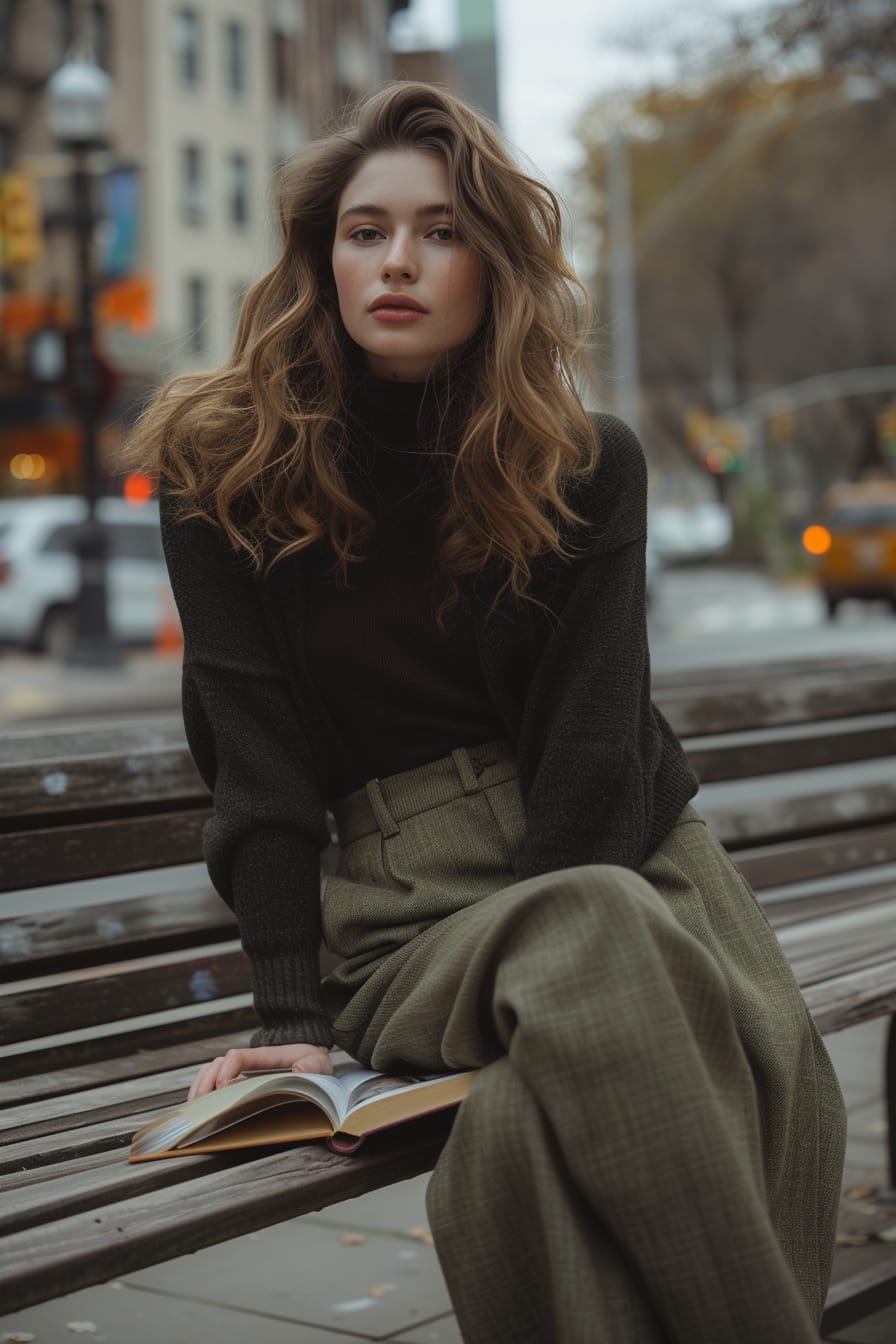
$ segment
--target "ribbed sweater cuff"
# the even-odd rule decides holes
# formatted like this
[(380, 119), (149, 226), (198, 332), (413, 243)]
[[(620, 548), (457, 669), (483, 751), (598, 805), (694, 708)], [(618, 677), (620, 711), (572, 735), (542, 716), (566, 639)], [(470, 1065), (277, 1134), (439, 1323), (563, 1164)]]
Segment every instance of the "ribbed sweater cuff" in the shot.
[(290, 832), (273, 830), (260, 832), (246, 838), (234, 854), (232, 872), (234, 904), (243, 944), (250, 961), (256, 1010), (262, 1024), (252, 1041), (256, 1044), (304, 1043), (329, 1046), (332, 1040), (329, 1023), (320, 1004), (320, 856), (316, 845)]
[(320, 1006), (308, 993), (308, 976), (295, 957), (255, 957), (252, 964), (252, 975), (256, 1006), (263, 1024), (253, 1035), (251, 1045), (311, 1044), (329, 1047), (333, 1040), (330, 1025)]

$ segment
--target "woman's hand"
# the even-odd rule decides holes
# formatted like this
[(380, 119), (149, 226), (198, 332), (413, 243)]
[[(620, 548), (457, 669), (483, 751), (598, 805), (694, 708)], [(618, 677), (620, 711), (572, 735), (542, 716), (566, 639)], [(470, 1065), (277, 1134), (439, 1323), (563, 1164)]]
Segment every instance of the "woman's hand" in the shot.
[(287, 1045), (234, 1049), (204, 1065), (199, 1071), (188, 1093), (188, 1101), (208, 1094), (234, 1081), (244, 1070), (275, 1069), (291, 1068), (292, 1072), (333, 1074), (333, 1067), (329, 1052), (325, 1047), (307, 1044)]

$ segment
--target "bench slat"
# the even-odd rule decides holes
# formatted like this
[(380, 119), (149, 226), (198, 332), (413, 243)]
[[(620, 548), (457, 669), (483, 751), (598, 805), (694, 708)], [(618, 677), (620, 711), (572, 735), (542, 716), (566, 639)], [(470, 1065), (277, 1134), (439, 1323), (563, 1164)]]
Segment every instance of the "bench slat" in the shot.
[(227, 1169), (61, 1220), (54, 1227), (51, 1241), (42, 1227), (14, 1234), (0, 1242), (0, 1296), (8, 1313), (19, 1311), (46, 1297), (48, 1282), (57, 1296), (205, 1247), (429, 1171), (444, 1143), (452, 1118), (449, 1113), (431, 1116), (407, 1126), (372, 1137), (357, 1155), (336, 1155), (321, 1145), (308, 1145), (230, 1165)]
[[(848, 673), (852, 677), (892, 676), (893, 670), (892, 662), (885, 658), (876, 661), (872, 655), (836, 654), (835, 655), (772, 659), (763, 662), (758, 672), (764, 682), (775, 682), (781, 679), (805, 680), (808, 676), (844, 679), (843, 674)], [(702, 664), (694, 666), (670, 667), (666, 665), (654, 669), (652, 676), (653, 686), (659, 694), (674, 690), (694, 693), (702, 687), (715, 689), (721, 684), (734, 692), (741, 686), (756, 687), (758, 671), (743, 663), (721, 663), (714, 665)]]
[(116, 754), (103, 751), (95, 755), (73, 756), (65, 760), (24, 762), (0, 769), (0, 818), (42, 818), (48, 811), (55, 815), (105, 807), (121, 811), (124, 807), (188, 800), (206, 804), (210, 795), (198, 775), (185, 743), (178, 746), (151, 748)]
[(203, 947), (67, 972), (12, 984), (0, 990), (0, 1045), (53, 1033), (64, 1022), (67, 1029), (74, 1030), (129, 1018), (144, 1013), (223, 998), (246, 991), (249, 987), (249, 964), (238, 940)]
[(0, 1175), (17, 1174), (29, 1171), (45, 1175), (60, 1163), (117, 1150), (124, 1165), (133, 1134), (139, 1128), (157, 1117), (163, 1108), (153, 1108), (121, 1117), (110, 1118), (72, 1131), (66, 1129), (54, 1134), (16, 1141), (0, 1148)]
[(127, 1116), (141, 1110), (174, 1107), (183, 1101), (196, 1070), (189, 1065), (136, 1079), (127, 1079), (69, 1096), (25, 1103), (2, 1112), (0, 1146), (54, 1133), (69, 1132), (106, 1120)]
[(737, 851), (736, 863), (755, 890), (840, 873), (845, 873), (896, 861), (896, 824), (851, 829), (839, 835), (832, 834), (795, 841), (786, 841), (774, 846), (763, 846)]
[(835, 720), (809, 728), (805, 725), (787, 726), (775, 732), (751, 730), (746, 732), (683, 739), (683, 745), (691, 765), (701, 782), (750, 778), (767, 774), (840, 765), (845, 763), (896, 755), (896, 714), (874, 714), (859, 719)]
[(153, 815), (29, 830), (10, 835), (0, 835), (0, 892), (55, 884), (63, 872), (69, 882), (195, 862), (202, 859), (202, 826), (211, 813), (207, 807), (192, 810), (163, 812)]
[(81, 1067), (121, 1055), (155, 1050), (162, 1043), (169, 1048), (214, 1034), (239, 1034), (257, 1028), (258, 1022), (249, 993), (227, 999), (156, 1013), (143, 1013), (140, 1017), (106, 1025), (100, 1034), (94, 1027), (0, 1047), (0, 1080), (9, 1081), (38, 1072), (46, 1073), (61, 1068)]
[(896, 1013), (896, 957), (891, 957), (871, 967), (851, 974), (844, 975), (835, 981), (809, 985), (803, 991), (803, 996), (819, 1029), (822, 1034), (838, 1031), (876, 1017)]
[(55, 763), (70, 757), (107, 754), (122, 755), (148, 749), (181, 748), (186, 740), (180, 711), (169, 709), (162, 711), (143, 711), (126, 719), (104, 718), (99, 722), (79, 718), (74, 722), (60, 722), (42, 725), (38, 730), (27, 726), (4, 729), (3, 750), (0, 770), (15, 765), (33, 765), (38, 761)]
[[(178, 1185), (186, 1178), (239, 1165), (228, 1155), (207, 1159), (205, 1155), (185, 1157), (175, 1162), (164, 1161), (128, 1164), (120, 1150), (89, 1159), (90, 1165), (79, 1171), (77, 1162), (63, 1165), (58, 1174), (36, 1184), (15, 1186), (0, 1179), (0, 1239), (43, 1224), (47, 1224), (118, 1201)], [(186, 1170), (178, 1171), (182, 1163)]]
[(848, 675), (806, 673), (803, 677), (766, 680), (760, 687), (755, 680), (745, 680), (742, 686), (709, 686), (680, 691), (657, 684), (655, 697), (660, 709), (678, 735), (683, 737), (705, 733), (721, 733), (756, 727), (839, 718), (854, 714), (875, 713), (896, 709), (896, 677), (891, 667), (864, 673), (855, 672)]
[(236, 919), (211, 886), (172, 891), (160, 891), (141, 898), (0, 918), (0, 969), (7, 980), (26, 971), (29, 976), (130, 956), (142, 956), (233, 937)]
[(4, 1111), (13, 1106), (69, 1095), (76, 1096), (84, 1091), (130, 1078), (141, 1078), (189, 1065), (194, 1067), (224, 1053), (228, 1048), (248, 1045), (249, 1035), (244, 1032), (199, 1039), (172, 1046), (143, 1051), (136, 1054), (66, 1069), (59, 1069), (0, 1083), (0, 1126), (5, 1122)]
[(756, 780), (708, 784), (701, 789), (694, 803), (724, 845), (736, 854), (739, 848), (847, 831), (853, 828), (896, 821), (896, 760), (890, 758), (841, 766), (836, 772), (823, 770), (818, 772), (796, 771)]

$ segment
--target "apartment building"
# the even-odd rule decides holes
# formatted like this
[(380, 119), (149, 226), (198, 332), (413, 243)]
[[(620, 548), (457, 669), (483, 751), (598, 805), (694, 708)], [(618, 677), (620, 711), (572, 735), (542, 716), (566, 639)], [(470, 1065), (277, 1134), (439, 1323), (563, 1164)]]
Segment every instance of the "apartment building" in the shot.
[(176, 372), (215, 367), (228, 358), (239, 305), (247, 286), (268, 268), (275, 254), (271, 212), (275, 167), (315, 134), (333, 111), (391, 74), (388, 35), (391, 16), (409, 0), (0, 0), (0, 172), (26, 176), (40, 201), (41, 247), (25, 262), (0, 265), (0, 473), (3, 469), (3, 427), (36, 412), (25, 363), (29, 322), (62, 321), (73, 308), (76, 279), (68, 156), (53, 143), (48, 124), (46, 81), (73, 50), (87, 50), (112, 78), (109, 146), (90, 155), (98, 226), (93, 258), (101, 318), (100, 345), (123, 386), (133, 392)]

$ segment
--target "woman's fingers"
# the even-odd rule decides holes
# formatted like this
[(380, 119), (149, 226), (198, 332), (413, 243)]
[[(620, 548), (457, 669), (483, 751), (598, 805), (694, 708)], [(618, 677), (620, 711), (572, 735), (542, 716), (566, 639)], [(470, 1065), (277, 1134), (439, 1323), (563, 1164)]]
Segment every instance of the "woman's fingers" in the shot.
[(296, 1072), (332, 1074), (333, 1070), (329, 1052), (326, 1048), (309, 1044), (297, 1043), (288, 1045), (236, 1048), (202, 1066), (194, 1079), (188, 1094), (188, 1101), (208, 1094), (231, 1083), (246, 1070), (259, 1070), (289, 1068)]

